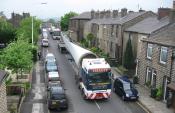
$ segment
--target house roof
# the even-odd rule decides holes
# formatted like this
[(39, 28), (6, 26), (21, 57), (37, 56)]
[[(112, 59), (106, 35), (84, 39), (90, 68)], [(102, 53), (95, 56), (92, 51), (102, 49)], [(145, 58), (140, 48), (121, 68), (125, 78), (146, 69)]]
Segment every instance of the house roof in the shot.
[(145, 12), (135, 12), (129, 13), (125, 16), (123, 17), (122, 18), (120, 13), (119, 16), (116, 18), (108, 18), (96, 19), (91, 19), (93, 20), (89, 21), (90, 23), (103, 24), (123, 24), (135, 18), (144, 14), (148, 12), (149, 11)]
[(159, 32), (155, 33), (150, 36), (150, 38), (143, 39), (143, 41), (145, 41), (153, 43), (161, 44), (162, 45), (175, 47), (175, 23), (173, 24), (172, 24), (166, 27)]
[(4, 79), (7, 75), (7, 72), (3, 70), (0, 70), (0, 85)]
[(84, 12), (80, 14), (80, 15), (72, 17), (71, 19), (91, 19), (91, 13), (89, 12)]
[(159, 20), (158, 18), (157, 20), (157, 16), (152, 16), (154, 17), (149, 17), (140, 22), (139, 22), (136, 24), (126, 29), (125, 31), (134, 32), (142, 33), (146, 34), (150, 34), (155, 31), (169, 24), (169, 18), (167, 17), (163, 18)]

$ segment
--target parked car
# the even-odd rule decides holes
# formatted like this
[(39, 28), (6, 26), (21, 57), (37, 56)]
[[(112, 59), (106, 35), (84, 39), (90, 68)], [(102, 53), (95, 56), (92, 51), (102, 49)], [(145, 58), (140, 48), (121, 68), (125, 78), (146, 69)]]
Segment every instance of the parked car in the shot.
[(47, 85), (47, 89), (48, 91), (52, 88), (50, 87), (61, 86), (62, 86), (61, 81), (49, 81)]
[(51, 53), (47, 53), (45, 60), (47, 63), (47, 61), (51, 61), (55, 62), (56, 60), (55, 56)]
[(48, 82), (51, 81), (60, 81), (60, 77), (57, 71), (51, 71), (53, 72), (48, 72)]
[(116, 78), (114, 82), (113, 89), (114, 92), (120, 96), (121, 96), (124, 101), (127, 100), (138, 100), (139, 97), (137, 89), (134, 87), (132, 82), (126, 77), (118, 77), (120, 78)]
[(58, 86), (54, 86), (50, 88), (48, 92), (48, 108), (51, 109), (63, 109), (61, 108), (67, 109), (68, 107), (68, 103), (65, 92), (63, 88), (64, 87)]
[(46, 70), (46, 72), (58, 71), (58, 69), (57, 65), (55, 61), (47, 61), (45, 66)]
[(49, 42), (48, 39), (42, 39), (42, 46), (44, 47), (48, 47), (49, 46)]

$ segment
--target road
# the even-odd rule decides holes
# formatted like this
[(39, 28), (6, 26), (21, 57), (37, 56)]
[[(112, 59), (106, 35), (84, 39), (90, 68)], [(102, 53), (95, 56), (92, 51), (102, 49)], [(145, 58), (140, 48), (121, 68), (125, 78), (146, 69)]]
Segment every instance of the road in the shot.
[(48, 48), (44, 48), (42, 49), (42, 53), (43, 59), (48, 52), (52, 52), (55, 56), (57, 61), (58, 66), (59, 65), (60, 74), (61, 80), (62, 78), (64, 88), (69, 102), (69, 106), (68, 110), (62, 111), (53, 111), (48, 110), (47, 105), (47, 96), (46, 83), (45, 81), (47, 80), (46, 75), (44, 68), (44, 64), (43, 60), (40, 61), (36, 63), (36, 67), (33, 71), (32, 82), (32, 88), (28, 93), (21, 108), (21, 112), (19, 113), (147, 113), (146, 111), (135, 102), (125, 102), (119, 97), (116, 94), (112, 93), (111, 99), (107, 100), (100, 100), (96, 101), (84, 100), (82, 97), (77, 85), (75, 81), (75, 76), (74, 66), (73, 66), (71, 61), (68, 60), (69, 55), (67, 54), (61, 54), (57, 48), (57, 41), (52, 39), (49, 34), (49, 42), (50, 46)]

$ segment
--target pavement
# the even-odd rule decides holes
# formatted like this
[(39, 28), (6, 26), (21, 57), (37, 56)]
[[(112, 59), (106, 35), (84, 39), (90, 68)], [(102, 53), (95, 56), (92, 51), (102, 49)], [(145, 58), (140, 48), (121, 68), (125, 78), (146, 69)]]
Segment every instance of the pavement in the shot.
[[(135, 86), (137, 89), (139, 93), (139, 97), (138, 104), (143, 107), (143, 109), (149, 113), (174, 113), (172, 109), (166, 107), (166, 103), (162, 101), (158, 101), (150, 97), (150, 92), (148, 88), (140, 85), (141, 84), (135, 84)], [(114, 80), (117, 76), (118, 77), (122, 76), (116, 71), (115, 67), (112, 67), (112, 72), (114, 75)]]

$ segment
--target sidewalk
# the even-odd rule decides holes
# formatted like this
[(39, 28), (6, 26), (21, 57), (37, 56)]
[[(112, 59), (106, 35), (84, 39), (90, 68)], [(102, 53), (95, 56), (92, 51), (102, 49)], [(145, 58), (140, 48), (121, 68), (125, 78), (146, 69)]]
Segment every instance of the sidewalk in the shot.
[[(154, 99), (150, 97), (150, 93), (147, 89), (147, 88), (138, 84), (135, 85), (139, 93), (139, 98), (138, 102), (142, 105), (152, 113), (174, 113), (172, 109), (166, 108), (166, 103), (165, 103), (161, 101), (157, 101)], [(115, 69), (115, 68), (112, 67), (112, 73), (114, 74), (114, 78), (121, 76)]]

